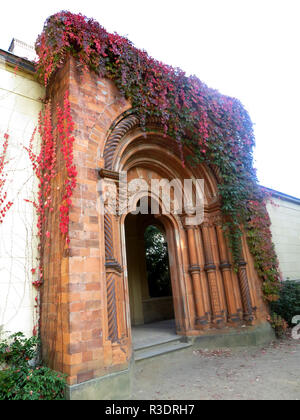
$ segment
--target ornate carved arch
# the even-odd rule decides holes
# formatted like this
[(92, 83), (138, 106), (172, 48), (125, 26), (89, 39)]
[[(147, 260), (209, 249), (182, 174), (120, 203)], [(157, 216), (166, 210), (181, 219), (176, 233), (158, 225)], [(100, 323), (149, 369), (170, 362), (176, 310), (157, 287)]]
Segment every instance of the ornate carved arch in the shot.
[[(214, 216), (221, 216), (219, 203), (217, 197), (208, 206), (209, 215), (208, 220), (200, 227), (186, 228), (191, 267), (190, 272), (192, 277), (196, 297), (206, 292), (200, 290), (200, 284), (204, 282), (206, 276), (210, 290), (209, 294), (212, 305), (212, 322), (216, 324), (223, 323), (227, 320), (238, 322), (240, 318), (239, 313), (241, 305), (232, 303), (234, 286), (232, 282), (231, 265), (228, 258), (227, 251), (222, 252), (220, 264), (215, 261), (216, 257), (213, 251), (213, 244), (218, 243), (226, 247), (222, 232), (213, 220)], [(124, 116), (120, 118), (113, 124), (106, 141), (103, 152), (104, 168), (99, 173), (103, 176), (117, 181), (119, 175), (115, 172), (117, 155), (123, 153), (129, 144), (133, 145), (132, 154), (135, 149), (137, 141), (141, 141), (141, 133), (135, 132), (132, 139), (128, 139), (128, 143), (124, 142), (123, 147), (121, 141), (132, 131), (142, 126), (140, 120), (136, 114), (127, 112)], [(118, 327), (115, 291), (118, 277), (121, 271), (121, 265), (114, 253), (114, 231), (113, 224), (114, 216), (104, 213), (104, 234), (105, 238), (107, 291), (108, 337), (112, 342), (117, 342), (121, 337)], [(243, 304), (244, 319), (252, 321), (252, 308), (248, 291), (249, 287), (245, 272), (241, 266), (239, 276)], [(222, 181), (219, 169), (214, 165), (200, 165), (209, 178), (213, 177), (215, 186)], [(198, 326), (202, 327), (210, 322), (209, 304), (206, 311), (198, 304), (197, 317)], [(160, 135), (156, 132), (163, 132), (158, 118), (152, 118), (146, 121), (146, 126), (153, 129), (152, 137)], [(196, 255), (197, 241), (203, 241), (205, 260), (204, 268), (200, 268), (198, 259)], [(200, 174), (202, 169), (198, 168), (191, 172), (187, 170), (186, 174), (191, 173)], [(226, 291), (226, 299), (224, 291), (222, 299), (222, 279), (224, 279)], [(178, 154), (174, 152), (174, 158)], [(199, 280), (202, 275), (202, 281)]]
[[(116, 150), (122, 138), (132, 130), (137, 127), (142, 126), (139, 117), (135, 114), (133, 110), (129, 110), (131, 112), (125, 111), (123, 118), (119, 118), (112, 124), (106, 141), (104, 147), (103, 155), (104, 161), (104, 169), (112, 171), (113, 169), (113, 161)], [(212, 173), (219, 184), (221, 181), (221, 175), (220, 171), (218, 167), (214, 165), (207, 165), (206, 165)], [(158, 118), (153, 117), (147, 120), (147, 124), (154, 125), (163, 132), (163, 128)]]
[(117, 147), (121, 139), (131, 130), (136, 127), (140, 125), (140, 121), (135, 114), (130, 114), (124, 118), (114, 127), (109, 136), (106, 142), (103, 154), (104, 160), (104, 167), (108, 170), (112, 170), (113, 158)]

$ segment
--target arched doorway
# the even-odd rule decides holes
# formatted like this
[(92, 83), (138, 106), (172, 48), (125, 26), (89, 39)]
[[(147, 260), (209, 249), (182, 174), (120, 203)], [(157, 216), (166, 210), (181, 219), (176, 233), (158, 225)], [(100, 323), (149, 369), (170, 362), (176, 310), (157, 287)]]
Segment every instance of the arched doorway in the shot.
[(174, 309), (171, 276), (169, 266), (169, 256), (167, 240), (163, 224), (156, 218), (151, 215), (134, 215), (130, 213), (125, 220), (125, 228), (127, 267), (131, 326), (142, 325), (161, 321), (174, 319)]
[[(183, 165), (176, 144), (170, 139), (160, 133), (159, 127), (150, 122), (145, 133), (139, 125), (137, 116), (131, 115), (121, 120), (111, 131), (103, 152), (105, 167), (99, 172), (101, 179), (113, 184), (116, 195), (115, 203), (120, 203), (119, 213), (111, 215), (105, 211), (110, 207), (104, 202), (104, 217), (103, 224), (105, 255), (105, 268), (107, 299), (107, 337), (114, 349), (118, 343), (132, 343), (131, 326), (145, 324), (143, 302), (147, 295), (147, 282), (138, 282), (139, 299), (135, 296), (130, 285), (132, 276), (130, 265), (135, 271), (143, 270), (146, 277), (145, 250), (140, 258), (137, 251), (133, 257), (139, 260), (138, 264), (130, 262), (126, 250), (130, 230), (127, 226), (130, 212), (135, 211), (139, 200), (143, 199), (156, 201), (160, 211), (151, 216), (152, 220), (145, 218), (143, 229), (139, 229), (140, 239), (143, 243), (144, 229), (151, 224), (155, 225), (159, 222), (163, 227), (168, 245), (174, 314), (177, 335), (194, 336), (203, 334), (211, 328), (222, 328), (228, 325), (239, 326), (245, 321), (251, 324), (255, 321), (254, 312), (258, 306), (254, 286), (255, 271), (246, 246), (243, 242), (245, 256), (250, 263), (242, 261), (237, 272), (233, 269), (232, 258), (222, 227), (223, 220), (218, 192), (217, 171), (205, 164), (197, 165)], [(179, 213), (176, 206), (171, 206), (170, 212), (165, 212), (167, 204), (151, 185), (156, 183), (160, 184), (161, 190), (168, 184), (171, 189), (170, 201), (180, 202), (185, 200), (185, 180), (203, 180), (203, 205), (203, 219), (189, 224), (191, 214), (188, 207), (183, 207)], [(198, 196), (198, 184), (194, 183), (191, 191), (193, 200)], [(177, 184), (182, 192), (178, 201), (175, 192)], [(123, 204), (128, 202), (130, 210), (123, 211)], [(188, 156), (188, 148), (182, 151)], [(140, 267), (143, 259), (145, 267)]]

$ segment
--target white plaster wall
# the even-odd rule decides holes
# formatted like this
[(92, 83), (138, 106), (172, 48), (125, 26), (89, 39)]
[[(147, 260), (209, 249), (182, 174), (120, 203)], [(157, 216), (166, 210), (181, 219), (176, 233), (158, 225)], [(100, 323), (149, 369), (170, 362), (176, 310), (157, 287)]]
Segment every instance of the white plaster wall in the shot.
[[(23, 200), (28, 199), (33, 199), (37, 186), (29, 158), (23, 146), (28, 146), (34, 128), (37, 124), (41, 103), (40, 99), (44, 94), (44, 90), (33, 78), (30, 74), (20, 71), (16, 71), (2, 61), (0, 56), (0, 153), (2, 149), (4, 132), (9, 134), (7, 177), (5, 189), (8, 193), (8, 199), (14, 203), (8, 212), (2, 225), (0, 223), (0, 330), (12, 332), (22, 331), (29, 337), (32, 333), (33, 327), (36, 321), (34, 308), (36, 292), (32, 285), (32, 276), (31, 269), (37, 266), (36, 216), (32, 205)], [(39, 139), (36, 135), (36, 145)]]
[(293, 280), (300, 280), (300, 204), (295, 203), (278, 198), (272, 198), (275, 205), (269, 203), (267, 207), (272, 222), (271, 229), (275, 246), (279, 261), (281, 270), (284, 280), (288, 279)]

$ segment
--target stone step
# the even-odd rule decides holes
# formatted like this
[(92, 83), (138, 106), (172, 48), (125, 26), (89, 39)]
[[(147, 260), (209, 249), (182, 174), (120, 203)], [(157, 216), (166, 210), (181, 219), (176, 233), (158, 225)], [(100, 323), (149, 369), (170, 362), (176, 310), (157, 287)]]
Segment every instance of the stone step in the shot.
[(180, 339), (173, 339), (166, 342), (149, 345), (138, 349), (134, 349), (134, 356), (135, 362), (137, 362), (155, 357), (162, 356), (162, 355), (181, 350), (188, 348), (193, 344), (180, 341)]
[(173, 335), (165, 337), (151, 337), (151, 341), (148, 337), (146, 337), (138, 342), (134, 342), (133, 346), (134, 350), (138, 351), (146, 349), (149, 349), (153, 347), (158, 348), (167, 344), (174, 343), (182, 342), (183, 338), (180, 336), (173, 334)]

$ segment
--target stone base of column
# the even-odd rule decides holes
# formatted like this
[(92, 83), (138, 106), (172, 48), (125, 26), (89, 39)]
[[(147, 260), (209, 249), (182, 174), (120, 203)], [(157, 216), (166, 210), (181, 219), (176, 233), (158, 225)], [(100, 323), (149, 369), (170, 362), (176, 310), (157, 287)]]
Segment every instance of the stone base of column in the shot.
[(244, 323), (245, 323), (249, 326), (255, 325), (254, 324), (255, 319), (253, 315), (244, 314), (244, 319), (243, 317)]
[(203, 316), (205, 317), (197, 318), (195, 321), (195, 329), (198, 330), (205, 330), (211, 328), (211, 325), (209, 321), (207, 316)]
[(211, 327), (214, 328), (221, 329), (225, 327), (226, 325), (225, 319), (224, 319), (223, 315), (216, 315), (212, 320), (212, 322)]
[(244, 323), (240, 320), (236, 320), (228, 319), (227, 323), (225, 324), (230, 327), (237, 328), (239, 327)]
[(190, 340), (196, 348), (210, 348), (227, 347), (231, 348), (235, 347), (262, 346), (270, 343), (275, 337), (274, 331), (268, 322), (266, 322), (252, 326), (247, 326), (244, 328), (226, 328), (217, 332), (213, 330), (202, 335), (191, 335)]
[(238, 327), (242, 325), (244, 321), (243, 320), (243, 314), (242, 310), (238, 310), (237, 313), (231, 314), (228, 315), (227, 322), (228, 326)]
[(71, 386), (67, 385), (66, 390), (66, 399), (69, 400), (127, 400), (130, 398), (132, 391), (132, 385), (134, 373), (134, 363), (132, 361), (128, 368), (128, 369), (114, 373), (75, 385)]

